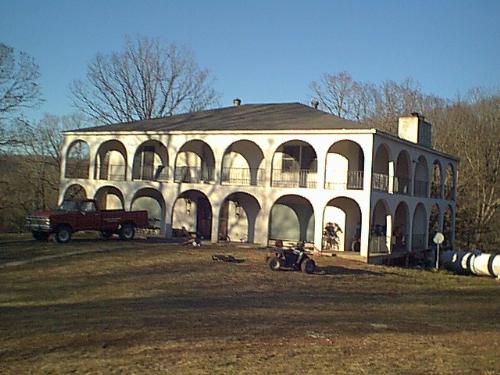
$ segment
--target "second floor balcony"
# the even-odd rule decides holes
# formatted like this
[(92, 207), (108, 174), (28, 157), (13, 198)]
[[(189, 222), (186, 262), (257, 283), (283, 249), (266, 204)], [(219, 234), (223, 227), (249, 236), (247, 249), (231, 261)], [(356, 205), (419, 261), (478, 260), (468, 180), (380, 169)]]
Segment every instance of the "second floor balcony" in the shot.
[(265, 169), (235, 168), (223, 168), (222, 173), (221, 179), (221, 183), (227, 185), (255, 186), (264, 186), (265, 174)]
[(317, 172), (314, 170), (306, 169), (302, 169), (294, 171), (292, 170), (288, 170), (274, 169), (272, 175), (272, 179), (271, 186), (275, 187), (288, 188), (316, 188), (317, 184)]

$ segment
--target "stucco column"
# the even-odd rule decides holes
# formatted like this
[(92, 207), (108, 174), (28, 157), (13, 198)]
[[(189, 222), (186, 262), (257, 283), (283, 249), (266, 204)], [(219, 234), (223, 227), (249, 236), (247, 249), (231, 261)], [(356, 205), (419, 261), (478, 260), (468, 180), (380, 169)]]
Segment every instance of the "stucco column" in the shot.
[(218, 241), (219, 229), (219, 220), (221, 205), (221, 203), (210, 201), (210, 203), (212, 206), (212, 219), (211, 238), (211, 242), (213, 243), (217, 243)]
[(270, 209), (268, 202), (261, 202), (262, 206), (257, 216), (255, 224), (254, 243), (263, 246), (267, 246), (268, 244), (269, 221)]
[(325, 147), (318, 147), (316, 148), (317, 156), (317, 179), (316, 177), (317, 184), (316, 188), (319, 189), (324, 189), (325, 187), (326, 162), (327, 152), (328, 149), (325, 149)]
[(368, 258), (369, 254), (369, 245), (370, 223), (370, 212), (369, 205), (362, 204), (364, 205), (360, 205), (361, 215), (361, 225), (360, 248), (360, 255)]
[(313, 206), (315, 218), (314, 229), (314, 248), (320, 251), (322, 250), (323, 226), (323, 208), (325, 207), (321, 207), (321, 205), (316, 203)]

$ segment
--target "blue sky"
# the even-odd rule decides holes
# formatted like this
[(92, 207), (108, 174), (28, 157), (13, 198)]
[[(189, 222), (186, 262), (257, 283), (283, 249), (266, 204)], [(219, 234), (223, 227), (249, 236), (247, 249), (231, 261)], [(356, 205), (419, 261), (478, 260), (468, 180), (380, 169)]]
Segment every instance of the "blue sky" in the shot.
[(350, 72), (355, 79), (374, 82), (390, 79), (398, 81), (410, 77), (419, 82), (424, 92), (451, 98), (474, 87), (500, 88), (500, 1), (491, 0), (351, 1), (289, 1), (240, 0), (224, 1), (178, 0), (110, 1), (0, 0), (0, 41), (33, 56), (39, 65), (45, 103), (31, 115), (39, 118), (45, 111), (60, 116), (73, 112), (68, 87), (72, 80), (84, 77), (87, 64), (97, 52), (105, 53), (120, 50), (124, 43), (124, 35), (145, 35), (190, 48), (200, 66), (208, 68), (216, 79), (214, 88), (221, 93), (221, 106), (231, 105), (233, 97), (239, 97), (246, 103), (305, 101), (310, 94), (309, 83), (318, 79), (322, 73)]

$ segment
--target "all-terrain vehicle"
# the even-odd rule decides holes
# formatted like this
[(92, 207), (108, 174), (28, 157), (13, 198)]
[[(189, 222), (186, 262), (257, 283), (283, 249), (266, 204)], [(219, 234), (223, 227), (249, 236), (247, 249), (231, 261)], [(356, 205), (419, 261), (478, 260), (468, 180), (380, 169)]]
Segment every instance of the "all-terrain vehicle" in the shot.
[(295, 270), (304, 272), (310, 274), (314, 273), (316, 269), (316, 265), (313, 259), (311, 259), (305, 252), (302, 244), (293, 249), (284, 249), (280, 247), (276, 247), (267, 254), (266, 261), (271, 270), (276, 271), (283, 269)]

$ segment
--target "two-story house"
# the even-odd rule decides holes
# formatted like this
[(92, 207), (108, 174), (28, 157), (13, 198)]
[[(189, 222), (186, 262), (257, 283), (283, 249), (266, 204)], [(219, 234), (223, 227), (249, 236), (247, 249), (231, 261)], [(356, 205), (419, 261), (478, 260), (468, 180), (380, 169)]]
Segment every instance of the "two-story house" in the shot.
[[(183, 227), (192, 232), (196, 231), (213, 242), (223, 239), (267, 245), (277, 239), (288, 241), (304, 240), (319, 249), (357, 252), (368, 260), (371, 255), (420, 250), (429, 246), (436, 231), (444, 232), (446, 246), (451, 246), (454, 238), (454, 229), (457, 158), (431, 149), (431, 125), (419, 114), (400, 118), (398, 136), (343, 119), (299, 103), (240, 105), (236, 100), (234, 106), (162, 118), (101, 126), (64, 132), (63, 157), (59, 200), (77, 194), (96, 198), (103, 207), (129, 209), (146, 208), (156, 221), (162, 236), (169, 238)], [(325, 241), (324, 230), (330, 222), (339, 227), (334, 243)]]

